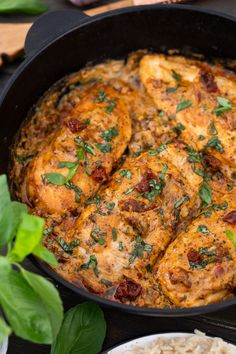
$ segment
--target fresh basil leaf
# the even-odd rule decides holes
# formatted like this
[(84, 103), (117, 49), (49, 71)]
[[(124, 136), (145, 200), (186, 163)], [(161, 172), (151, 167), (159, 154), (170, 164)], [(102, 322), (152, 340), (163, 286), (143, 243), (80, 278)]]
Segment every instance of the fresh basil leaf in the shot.
[(11, 239), (13, 231), (13, 227), (11, 222), (8, 221), (13, 219), (13, 212), (12, 207), (9, 190), (8, 188), (6, 175), (1, 175), (0, 178), (0, 247), (1, 247), (5, 244)]
[(51, 326), (45, 306), (38, 295), (23, 277), (21, 273), (12, 270), (6, 273), (1, 271), (0, 294), (0, 303), (3, 309), (5, 315), (12, 329), (17, 336), (35, 343), (47, 344), (51, 344), (54, 338), (53, 337)]
[(59, 161), (58, 168), (66, 168), (70, 169), (76, 167), (77, 165), (78, 164), (73, 162), (67, 161), (61, 161), (60, 163)]
[(204, 203), (208, 205), (212, 203), (212, 193), (211, 189), (208, 185), (208, 184), (204, 182), (205, 183), (202, 183), (199, 190), (199, 194), (200, 198), (202, 201)]
[(22, 214), (22, 219), (20, 224), (17, 229), (16, 238), (12, 249), (9, 254), (9, 258), (13, 261), (19, 262), (23, 261), (26, 256), (33, 252), (35, 248), (41, 240), (43, 232), (44, 226), (44, 221), (42, 218), (32, 215)]
[(39, 258), (49, 264), (53, 266), (56, 266), (58, 263), (56, 258), (54, 254), (52, 253), (45, 247), (41, 244), (40, 243), (32, 250), (33, 255)]
[(63, 308), (61, 300), (58, 292), (51, 282), (40, 276), (33, 273), (27, 271), (21, 267), (20, 270), (22, 275), (27, 282), (35, 292), (41, 300), (42, 303), (47, 314), (47, 318), (48, 318), (51, 325), (51, 329), (53, 338), (55, 340), (60, 328), (63, 318)]
[(71, 309), (66, 313), (60, 330), (56, 340), (51, 349), (51, 354), (97, 354), (101, 352), (102, 346), (106, 332), (106, 324), (103, 313), (97, 304), (89, 302), (80, 304)]
[(47, 173), (42, 176), (45, 177), (47, 183), (49, 183), (60, 186), (65, 184), (66, 178), (62, 175), (58, 173)]
[(22, 13), (30, 15), (36, 15), (41, 13), (47, 11), (48, 7), (48, 6), (43, 3), (42, 1), (38, 0), (1, 0), (0, 5), (0, 13)]
[(8, 327), (4, 320), (0, 317), (0, 343), (2, 343), (7, 336), (8, 338), (9, 334), (10, 336), (11, 330), (9, 326)]
[(232, 241), (233, 244), (236, 248), (236, 236), (234, 232), (233, 234), (233, 232), (229, 230), (225, 230), (224, 232), (229, 240)]
[(176, 108), (176, 112), (179, 112), (191, 106), (192, 106), (192, 102), (188, 100), (181, 100), (179, 104), (178, 104)]

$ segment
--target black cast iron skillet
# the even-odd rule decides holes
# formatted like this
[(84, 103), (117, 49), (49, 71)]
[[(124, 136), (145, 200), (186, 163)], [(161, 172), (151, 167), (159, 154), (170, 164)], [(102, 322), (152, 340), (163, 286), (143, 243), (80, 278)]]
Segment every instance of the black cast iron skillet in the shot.
[[(6, 173), (9, 162), (9, 152), (13, 139), (28, 111), (44, 92), (55, 82), (67, 74), (80, 69), (89, 61), (98, 62), (108, 58), (123, 58), (130, 52), (140, 49), (148, 49), (161, 52), (171, 49), (178, 49), (183, 54), (187, 52), (200, 53), (208, 58), (215, 57), (236, 59), (236, 20), (231, 17), (208, 11), (199, 10), (190, 6), (157, 6), (153, 5), (128, 8), (114, 11), (100, 15), (91, 18), (76, 10), (50, 13), (40, 18), (29, 32), (25, 47), (27, 56), (25, 60), (9, 81), (0, 99), (0, 173)], [(38, 263), (43, 270), (58, 282), (63, 284), (77, 294), (106, 306), (142, 315), (155, 316), (184, 316), (216, 311), (232, 305), (236, 305), (236, 298), (212, 305), (185, 309), (171, 309), (143, 308), (125, 305), (96, 296), (65, 281), (44, 264)]]

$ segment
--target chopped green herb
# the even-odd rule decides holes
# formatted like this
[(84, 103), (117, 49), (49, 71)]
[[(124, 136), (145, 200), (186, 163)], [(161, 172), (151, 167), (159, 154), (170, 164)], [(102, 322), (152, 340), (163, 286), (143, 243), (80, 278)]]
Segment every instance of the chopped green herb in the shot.
[(163, 117), (164, 115), (164, 111), (160, 110), (158, 110), (157, 113), (159, 117)]
[(72, 179), (76, 172), (78, 167), (78, 165), (79, 164), (68, 161), (64, 161), (66, 162), (59, 162), (58, 167), (59, 168), (68, 168), (69, 170), (69, 171), (64, 183), (66, 183)]
[(203, 182), (200, 186), (199, 192), (199, 196), (204, 205), (208, 205), (212, 203), (212, 191), (211, 189), (207, 183)]
[(169, 115), (168, 118), (170, 120), (175, 120), (176, 118), (176, 116), (174, 115)]
[(218, 152), (223, 153), (224, 151), (224, 149), (221, 143), (221, 142), (215, 134), (214, 136), (209, 139), (207, 143), (207, 144), (203, 145), (206, 147), (204, 148), (209, 148), (209, 147), (218, 151)]
[(217, 97), (218, 105), (214, 110), (214, 112), (217, 116), (221, 116), (222, 115), (226, 112), (233, 109), (233, 107), (229, 100), (222, 97)]
[(210, 124), (209, 129), (210, 133), (214, 135), (218, 134), (217, 129), (216, 129), (213, 121), (211, 121)]
[(110, 144), (105, 144), (100, 143), (96, 144), (97, 148), (102, 152), (104, 153), (108, 153), (111, 152), (112, 148)]
[(181, 199), (174, 204), (174, 208), (176, 209), (180, 207), (186, 202), (190, 200), (188, 196), (183, 196)]
[(190, 261), (189, 263), (191, 268), (194, 269), (201, 269), (205, 268), (208, 264), (214, 263), (216, 262), (216, 258), (212, 257), (210, 258), (204, 259), (204, 260), (199, 263), (200, 262), (192, 262)]
[(48, 229), (44, 229), (43, 234), (44, 235), (48, 235), (52, 233), (53, 231), (53, 229), (51, 228), (46, 228)]
[(174, 87), (170, 87), (166, 89), (166, 93), (168, 94), (176, 92), (176, 91), (178, 88), (178, 86)]
[(175, 81), (179, 83), (181, 80), (181, 75), (176, 72), (173, 70), (172, 71), (172, 77), (173, 77)]
[(121, 177), (125, 177), (129, 179), (133, 178), (132, 177), (132, 174), (130, 170), (126, 169), (122, 170), (119, 174)]
[(177, 105), (176, 110), (177, 113), (183, 110), (192, 106), (192, 102), (188, 100), (181, 100), (179, 104)]
[(115, 204), (113, 201), (112, 203), (108, 203), (106, 206), (107, 209), (109, 210), (113, 210), (114, 206), (115, 208)]
[(219, 204), (214, 204), (212, 205), (212, 209), (216, 211), (222, 210), (226, 210), (228, 208), (228, 204), (227, 201), (225, 201)]
[(167, 149), (167, 145), (166, 144), (162, 144), (159, 148), (154, 150), (153, 148), (153, 150), (149, 150), (149, 155), (153, 156), (159, 154), (165, 150)]
[(68, 243), (61, 237), (59, 237), (58, 240), (57, 240), (62, 249), (67, 253), (71, 255), (73, 253), (73, 249), (79, 245), (80, 241), (78, 240), (70, 241), (72, 242)]
[(152, 251), (152, 246), (144, 242), (140, 236), (137, 236), (135, 239), (135, 243), (134, 248), (131, 254), (131, 256), (129, 260), (129, 263), (133, 263), (134, 262), (136, 258), (142, 258), (143, 256), (143, 252), (145, 251), (149, 253)]
[(119, 241), (119, 249), (118, 247), (119, 251), (121, 251), (122, 253), (123, 249), (123, 242), (121, 241)]
[(95, 255), (92, 255), (87, 263), (82, 264), (80, 267), (80, 269), (89, 269), (89, 268), (93, 269), (95, 276), (98, 277), (99, 273), (97, 266), (98, 265), (97, 260)]
[(134, 189), (134, 187), (132, 187), (130, 188), (123, 193), (126, 195), (127, 195), (131, 193)]
[(232, 242), (234, 246), (235, 248), (236, 246), (236, 236), (234, 232), (233, 234), (233, 232), (229, 230), (225, 230), (224, 232), (229, 240), (232, 241)]
[(117, 231), (115, 227), (113, 227), (112, 230), (112, 237), (113, 241), (116, 241), (117, 239)]
[(199, 225), (197, 229), (197, 232), (207, 234), (209, 234), (209, 232), (208, 228), (204, 225)]
[(113, 137), (114, 139), (117, 135), (118, 137), (118, 131), (116, 127), (113, 127), (109, 129), (104, 131), (101, 135), (101, 136), (105, 141), (109, 142), (113, 140)]
[(112, 282), (106, 279), (102, 278), (100, 281), (101, 283), (108, 287), (111, 287), (113, 285)]
[(21, 164), (25, 163), (29, 161), (38, 155), (38, 151), (34, 152), (32, 154), (24, 155), (16, 155), (15, 158), (18, 162), (23, 163)]
[(79, 147), (78, 145), (77, 154), (77, 159), (80, 161), (85, 159), (85, 156), (84, 147), (80, 145)]
[(187, 128), (181, 123), (179, 123), (173, 128), (174, 130), (178, 135), (182, 133), (181, 132), (185, 130)]
[(108, 114), (112, 113), (115, 108), (117, 104), (116, 100), (111, 100), (107, 98), (107, 95), (105, 91), (103, 90), (99, 90), (98, 99), (99, 102), (103, 102), (108, 104), (108, 106), (104, 108), (105, 112), (110, 113)]
[(186, 148), (188, 155), (188, 161), (191, 162), (197, 163), (201, 163), (202, 155), (202, 154), (190, 146), (188, 144)]
[(146, 267), (145, 267), (147, 272), (151, 272), (152, 270), (151, 264), (147, 264)]
[(84, 142), (84, 147), (85, 151), (93, 155), (94, 156), (96, 156), (96, 153), (93, 146), (89, 143), (88, 142)]
[(153, 179), (149, 181), (149, 185), (151, 189), (151, 191), (149, 192), (144, 192), (142, 195), (150, 201), (152, 201), (154, 197), (155, 197), (161, 193), (164, 186), (164, 181), (167, 169), (168, 169), (168, 165), (164, 163), (162, 171), (159, 178), (160, 180), (159, 184), (156, 180)]
[(202, 141), (205, 140), (205, 136), (201, 135), (200, 136), (199, 134), (198, 141)]
[(99, 206), (101, 203), (101, 197), (99, 196), (95, 196), (91, 198), (90, 198), (85, 201), (85, 204), (87, 205), (96, 204), (94, 205)]
[(203, 255), (210, 256), (216, 255), (217, 252), (215, 251), (209, 251), (209, 247), (200, 247), (199, 246), (198, 253)]
[(83, 193), (81, 189), (70, 181), (66, 183), (65, 186), (68, 189), (74, 190), (75, 194), (75, 200), (78, 204), (80, 202), (81, 194)]

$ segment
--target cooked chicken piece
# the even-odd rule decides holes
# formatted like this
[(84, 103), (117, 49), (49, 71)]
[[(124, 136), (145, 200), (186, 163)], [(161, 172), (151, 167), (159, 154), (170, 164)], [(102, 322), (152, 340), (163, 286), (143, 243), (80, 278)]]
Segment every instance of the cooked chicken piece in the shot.
[[(61, 264), (58, 270), (62, 275), (70, 273), (70, 280), (76, 283), (82, 284), (91, 291), (102, 294), (107, 290), (107, 285), (118, 287), (128, 279), (133, 281), (135, 285), (140, 291), (133, 301), (146, 306), (150, 305), (150, 294), (156, 293), (156, 306), (160, 305), (160, 291), (157, 297), (158, 284), (152, 281), (151, 270), (161, 256), (172, 237), (172, 233), (182, 221), (188, 218), (198, 208), (198, 190), (202, 179), (192, 171), (186, 152), (172, 144), (159, 152), (152, 150), (136, 158), (127, 159), (122, 168), (115, 173), (106, 189), (94, 198), (87, 200), (87, 204), (91, 204), (82, 213), (73, 226), (71, 232), (66, 231), (64, 237), (65, 244), (79, 243), (79, 246), (74, 248), (73, 255), (67, 262)], [(119, 291), (114, 293), (115, 298), (125, 302), (125, 295), (121, 298)], [(61, 237), (62, 233), (60, 226), (53, 231)], [(128, 295), (126, 301), (131, 301)]]
[(37, 208), (44, 216), (48, 214), (63, 214), (70, 211), (79, 210), (84, 201), (91, 196), (98, 190), (102, 183), (106, 181), (114, 165), (124, 151), (131, 136), (131, 123), (125, 106), (118, 92), (110, 87), (99, 84), (88, 90), (87, 94), (64, 120), (64, 124), (55, 134), (52, 140), (31, 162), (28, 166), (27, 173), (22, 190), (22, 195), (26, 197), (30, 204)]
[(162, 290), (175, 305), (181, 307), (189, 307), (205, 305), (212, 303), (218, 302), (233, 296), (236, 286), (236, 195), (235, 192), (224, 196), (214, 200), (214, 204), (206, 209), (185, 231), (184, 230), (168, 248), (162, 260), (161, 260), (157, 274), (157, 281), (161, 283)]
[(149, 94), (153, 99), (157, 108), (163, 112), (163, 117), (171, 117), (170, 123), (173, 128), (178, 131), (184, 141), (195, 145), (198, 150), (203, 150), (220, 161), (220, 168), (230, 179), (236, 170), (236, 80), (235, 75), (228, 73), (218, 66), (214, 66), (180, 57), (151, 54), (143, 57), (140, 64), (140, 77)]

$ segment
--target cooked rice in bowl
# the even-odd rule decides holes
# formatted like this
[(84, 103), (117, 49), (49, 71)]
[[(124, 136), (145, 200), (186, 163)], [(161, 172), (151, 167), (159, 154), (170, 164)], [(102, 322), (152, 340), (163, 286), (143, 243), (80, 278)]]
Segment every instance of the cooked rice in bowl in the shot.
[(232, 345), (227, 343), (220, 338), (212, 338), (205, 336), (205, 334), (195, 329), (195, 334), (187, 337), (179, 337), (165, 338), (161, 337), (149, 344), (144, 347), (134, 347), (130, 350), (125, 351), (123, 354), (194, 354), (236, 354), (236, 347)]

